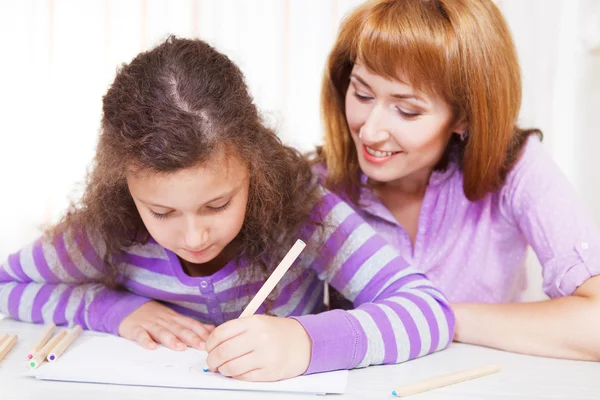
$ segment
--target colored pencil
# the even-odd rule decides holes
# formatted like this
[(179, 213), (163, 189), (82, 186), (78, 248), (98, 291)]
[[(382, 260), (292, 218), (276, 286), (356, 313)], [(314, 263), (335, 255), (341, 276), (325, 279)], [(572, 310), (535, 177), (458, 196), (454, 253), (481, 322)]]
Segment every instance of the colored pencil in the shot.
[(399, 387), (392, 392), (392, 395), (400, 397), (404, 397), (454, 384), (481, 377), (496, 373), (500, 371), (501, 367), (499, 364), (492, 364), (456, 372), (405, 385)]
[(52, 323), (45, 327), (45, 328), (40, 336), (38, 341), (34, 346), (29, 352), (28, 355), (28, 359), (32, 359), (37, 352), (42, 349), (44, 345), (48, 342), (56, 325)]

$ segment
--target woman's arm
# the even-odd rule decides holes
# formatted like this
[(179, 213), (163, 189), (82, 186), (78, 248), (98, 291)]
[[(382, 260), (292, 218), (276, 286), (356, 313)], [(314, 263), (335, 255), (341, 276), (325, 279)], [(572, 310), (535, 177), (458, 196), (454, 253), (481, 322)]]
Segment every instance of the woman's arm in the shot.
[(592, 217), (578, 198), (573, 187), (551, 158), (546, 154), (538, 141), (531, 138), (521, 158), (510, 174), (500, 196), (502, 213), (517, 226), (535, 252), (542, 266), (543, 288), (551, 300), (532, 303), (504, 304), (453, 304), (457, 319), (456, 340), (510, 351), (543, 356), (600, 361), (600, 235)]
[(492, 304), (460, 303), (452, 304), (457, 320), (455, 341), (485, 346), (515, 352), (540, 356), (593, 361), (600, 361), (600, 275), (589, 279), (576, 290), (572, 295), (534, 303)]

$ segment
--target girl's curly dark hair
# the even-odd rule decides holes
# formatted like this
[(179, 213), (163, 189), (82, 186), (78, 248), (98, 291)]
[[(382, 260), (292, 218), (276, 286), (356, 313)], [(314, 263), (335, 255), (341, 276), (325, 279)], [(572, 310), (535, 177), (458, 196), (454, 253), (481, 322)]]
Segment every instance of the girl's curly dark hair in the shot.
[(209, 160), (217, 149), (223, 149), (247, 165), (250, 178), (247, 212), (242, 229), (236, 239), (238, 256), (257, 266), (253, 271), (267, 273), (293, 244), (302, 225), (306, 223), (319, 199), (319, 194), (309, 165), (299, 152), (282, 144), (274, 131), (265, 126), (249, 92), (242, 73), (230, 59), (201, 40), (180, 39), (172, 36), (158, 46), (137, 56), (119, 69), (114, 81), (103, 98), (103, 115), (100, 135), (93, 166), (87, 177), (85, 192), (79, 202), (72, 204), (60, 223), (49, 231), (56, 234), (67, 228), (78, 227), (95, 231), (106, 245), (104, 260), (112, 273), (116, 275), (117, 255), (130, 245), (147, 242), (150, 238), (128, 190), (126, 175), (130, 167), (158, 173), (167, 173), (201, 165)]

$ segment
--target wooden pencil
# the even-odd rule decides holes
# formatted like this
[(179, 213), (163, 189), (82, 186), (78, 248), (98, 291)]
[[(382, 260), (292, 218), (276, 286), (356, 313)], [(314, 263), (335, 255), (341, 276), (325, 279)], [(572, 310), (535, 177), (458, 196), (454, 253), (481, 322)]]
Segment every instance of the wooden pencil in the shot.
[(51, 362), (56, 360), (68, 347), (70, 345), (75, 341), (82, 331), (81, 326), (77, 325), (68, 331), (61, 341), (57, 343), (57, 344), (50, 352), (47, 357), (47, 360)]
[[(302, 240), (298, 239), (260, 289), (243, 311), (238, 318), (241, 318), (253, 315), (258, 309), (291, 266), (305, 247), (306, 245)], [(208, 366), (204, 364), (203, 371), (208, 372)]]
[(302, 240), (298, 239), (260, 289), (240, 315), (239, 318), (253, 315), (285, 274), (302, 251), (306, 245)]
[(49, 340), (34, 356), (29, 362), (29, 368), (33, 369), (37, 368), (46, 358), (49, 352), (61, 341), (65, 335), (66, 337), (66, 332), (63, 330)]
[(45, 327), (45, 328), (40, 336), (38, 341), (34, 346), (29, 352), (28, 355), (28, 359), (32, 359), (35, 354), (44, 347), (49, 340), (56, 325), (52, 323)]
[(0, 334), (0, 345), (2, 344), (4, 340), (9, 336), (5, 334)]
[(404, 397), (419, 393), (454, 384), (481, 377), (499, 372), (502, 367), (498, 364), (492, 364), (478, 367), (452, 373), (405, 385), (399, 387), (392, 392), (393, 396)]
[(13, 347), (17, 341), (18, 337), (15, 335), (9, 335), (4, 338), (0, 345), (0, 360), (1, 362), (4, 358)]

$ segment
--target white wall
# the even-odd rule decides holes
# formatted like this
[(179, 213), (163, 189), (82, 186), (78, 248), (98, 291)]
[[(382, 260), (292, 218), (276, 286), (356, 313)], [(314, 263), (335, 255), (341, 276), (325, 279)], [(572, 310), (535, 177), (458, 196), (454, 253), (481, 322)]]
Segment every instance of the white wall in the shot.
[[(4, 0), (0, 2), (0, 27), (2, 59), (0, 72), (0, 260), (37, 236), (40, 224), (56, 219), (67, 203), (67, 195), (77, 193), (75, 183), (83, 179), (85, 168), (92, 156), (99, 128), (101, 97), (114, 76), (116, 67), (171, 33), (183, 36), (199, 36), (226, 53), (241, 66), (258, 103), (271, 123), (278, 127), (284, 141), (306, 150), (321, 142), (318, 102), (322, 69), (341, 17), (361, 1), (354, 0)], [(600, 222), (600, 191), (597, 184), (600, 167), (598, 127), (600, 106), (600, 31), (600, 0), (497, 0), (514, 33), (524, 74), (524, 95), (521, 121), (526, 125), (542, 127), (546, 136), (546, 147), (590, 205), (596, 219)], [(531, 267), (530, 272), (535, 282), (530, 298), (539, 297), (539, 268)]]

